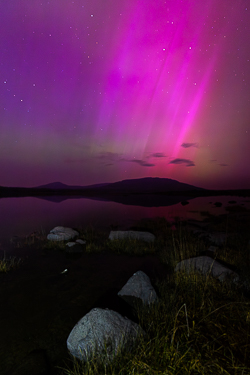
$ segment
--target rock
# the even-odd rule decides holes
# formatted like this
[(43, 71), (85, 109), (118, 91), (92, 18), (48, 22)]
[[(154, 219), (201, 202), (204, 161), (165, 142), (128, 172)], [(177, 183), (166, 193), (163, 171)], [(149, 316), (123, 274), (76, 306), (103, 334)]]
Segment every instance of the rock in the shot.
[(56, 227), (50, 231), (50, 235), (49, 233), (47, 237), (48, 240), (57, 241), (66, 241), (74, 238), (80, 234), (76, 231), (70, 228), (59, 226), (58, 226)]
[(85, 245), (86, 243), (86, 241), (84, 240), (78, 239), (74, 242), (81, 244), (81, 245)]
[(148, 242), (154, 242), (155, 238), (155, 236), (151, 233), (147, 232), (133, 231), (129, 230), (131, 231), (111, 231), (109, 235), (109, 239), (111, 240), (124, 239), (131, 239), (142, 240)]
[(67, 268), (65, 269), (60, 273), (63, 275), (64, 275), (68, 274), (69, 270)]
[(108, 309), (94, 308), (81, 319), (75, 326), (71, 332), (67, 340), (67, 348), (73, 356), (81, 360), (86, 361), (92, 358), (95, 354), (99, 360), (104, 360), (106, 363), (113, 360), (121, 348), (132, 348), (132, 347), (139, 335), (144, 334), (144, 332), (140, 326), (128, 319), (123, 317), (118, 313)]
[(76, 242), (68, 242), (66, 245), (66, 246), (71, 248), (72, 247), (76, 245)]
[(156, 293), (151, 283), (149, 277), (145, 273), (141, 271), (137, 271), (127, 282), (123, 287), (118, 293), (118, 296), (122, 297), (124, 300), (134, 307), (138, 301), (139, 302), (149, 305), (151, 303), (157, 302), (158, 298)]
[(192, 258), (184, 260), (183, 260), (177, 264), (176, 268), (175, 266), (175, 271), (185, 270), (187, 273), (194, 271), (198, 271), (204, 274), (211, 273), (212, 276), (219, 279), (220, 281), (224, 281), (226, 277), (231, 276), (233, 277), (233, 282), (238, 282), (239, 278), (238, 274), (226, 267), (221, 264), (217, 261), (207, 256), (200, 256)]
[(66, 245), (66, 253), (82, 253), (84, 251), (84, 247), (80, 243), (74, 242), (68, 242)]

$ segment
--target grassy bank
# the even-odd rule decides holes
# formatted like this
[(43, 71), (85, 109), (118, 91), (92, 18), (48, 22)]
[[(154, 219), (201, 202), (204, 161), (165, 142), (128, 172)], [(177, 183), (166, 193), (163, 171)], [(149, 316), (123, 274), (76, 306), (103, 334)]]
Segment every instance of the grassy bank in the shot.
[(219, 248), (217, 257), (235, 268), (241, 277), (241, 285), (236, 285), (229, 281), (222, 283), (208, 275), (204, 276), (196, 273), (187, 274), (182, 272), (174, 273), (174, 268), (179, 261), (205, 252), (209, 244), (198, 239), (186, 229), (185, 223), (176, 221), (175, 231), (165, 219), (147, 220), (141, 221), (134, 229), (151, 231), (157, 238), (154, 244), (142, 244), (138, 241), (101, 241), (94, 230), (81, 233), (82, 237), (89, 239), (89, 247), (86, 251), (101, 251), (128, 252), (132, 254), (155, 253), (168, 268), (168, 277), (164, 280), (156, 280), (154, 285), (160, 298), (160, 302), (148, 308), (138, 307), (135, 312), (143, 329), (147, 333), (146, 337), (141, 337), (139, 343), (132, 351), (122, 351), (111, 364), (106, 365), (95, 358), (87, 363), (83, 363), (74, 359), (68, 360), (61, 373), (69, 375), (93, 374), (114, 374), (118, 375), (133, 374), (171, 375), (182, 374), (250, 374), (250, 301), (246, 290), (250, 284), (249, 275), (250, 258), (248, 245), (249, 237), (249, 223), (240, 224), (237, 220), (226, 217), (222, 219), (216, 218), (210, 221), (210, 229), (230, 233), (235, 232), (235, 236), (229, 239), (226, 244)]

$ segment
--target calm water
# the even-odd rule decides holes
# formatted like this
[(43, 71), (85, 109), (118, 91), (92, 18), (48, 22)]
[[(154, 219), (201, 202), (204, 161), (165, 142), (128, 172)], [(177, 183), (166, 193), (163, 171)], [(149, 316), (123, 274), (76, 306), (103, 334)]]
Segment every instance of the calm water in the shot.
[[(15, 198), (4, 198), (0, 199), (0, 237), (1, 241), (10, 239), (13, 236), (23, 236), (28, 235), (34, 232), (43, 230), (46, 234), (54, 227), (59, 225), (78, 228), (83, 228), (90, 224), (97, 228), (108, 228), (112, 225), (118, 226), (119, 230), (132, 225), (142, 218), (164, 217), (169, 221), (173, 220), (176, 216), (187, 219), (194, 219), (203, 220), (206, 216), (201, 212), (208, 212), (214, 215), (222, 214), (227, 212), (226, 208), (240, 205), (250, 210), (250, 198), (243, 198), (227, 196), (220, 196), (218, 197), (206, 197), (191, 199), (188, 205), (184, 206), (180, 203), (174, 205), (161, 207), (147, 207), (127, 205), (111, 202), (101, 201), (83, 198), (79, 199), (68, 199), (58, 203), (35, 197)], [(222, 207), (215, 207), (215, 202), (222, 202)], [(236, 201), (236, 203), (229, 203), (229, 201)]]

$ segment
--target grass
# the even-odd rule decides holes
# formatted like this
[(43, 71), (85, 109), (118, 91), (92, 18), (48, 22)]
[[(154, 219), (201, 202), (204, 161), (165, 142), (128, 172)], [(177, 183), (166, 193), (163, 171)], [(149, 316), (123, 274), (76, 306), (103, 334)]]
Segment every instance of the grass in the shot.
[(250, 358), (249, 326), (250, 304), (242, 294), (237, 294), (229, 284), (219, 285), (214, 279), (195, 274), (187, 275), (179, 272), (170, 282), (163, 282), (158, 285), (160, 300), (158, 304), (146, 308), (140, 307), (137, 311), (140, 324), (147, 334), (146, 340), (142, 337), (133, 352), (127, 351), (122, 352), (117, 356), (115, 361), (109, 364), (100, 364), (95, 358), (85, 364), (73, 359), (71, 367), (64, 369), (64, 374), (70, 375), (91, 374), (155, 374), (159, 375), (192, 374), (250, 374)]
[[(163, 281), (157, 280), (154, 285), (158, 292), (160, 299), (158, 303), (145, 307), (138, 305), (135, 311), (139, 320), (140, 325), (146, 333), (146, 337), (141, 337), (139, 343), (132, 351), (124, 350), (120, 352), (112, 363), (105, 364), (105, 360), (101, 361), (94, 358), (86, 363), (77, 360), (72, 357), (62, 370), (62, 374), (71, 375), (77, 375), (114, 374), (119, 375), (136, 374), (149, 375), (206, 374), (245, 375), (250, 374), (250, 302), (241, 287), (250, 285), (249, 269), (250, 263), (250, 256), (247, 244), (249, 239), (249, 223), (244, 225), (248, 231), (244, 233), (241, 231), (218, 250), (218, 258), (236, 267), (242, 281), (241, 285), (235, 285), (232, 281), (222, 283), (208, 275), (204, 276), (198, 273), (173, 272), (178, 261), (189, 257), (196, 256), (207, 249), (208, 245), (195, 237), (185, 228), (185, 223), (176, 222), (176, 230), (172, 231), (170, 226), (165, 219), (158, 218), (154, 221), (150, 220), (141, 221), (136, 228), (130, 229), (147, 230), (155, 234), (157, 239), (154, 244), (144, 245), (144, 252), (156, 253), (169, 270), (169, 276)], [(139, 241), (114, 241), (112, 245), (106, 241), (106, 245), (111, 251), (120, 252), (129, 251), (133, 254), (138, 254), (138, 249)], [(219, 221), (216, 217), (210, 226), (213, 231), (225, 231), (231, 233), (233, 228), (237, 230), (239, 226), (239, 222)], [(139, 253), (143, 253), (143, 246), (140, 247)]]
[[(236, 236), (229, 237), (226, 243), (218, 248), (218, 258), (235, 267), (241, 278), (241, 285), (236, 285), (231, 282), (221, 283), (209, 275), (205, 276), (195, 273), (174, 273), (174, 269), (177, 263), (183, 259), (199, 255), (208, 249), (209, 244), (193, 235), (187, 228), (185, 222), (176, 218), (175, 229), (164, 218), (144, 219), (137, 223), (131, 230), (148, 231), (156, 235), (155, 243), (147, 243), (136, 240), (108, 240), (109, 231), (98, 232), (92, 225), (78, 230), (81, 238), (87, 241), (85, 251), (89, 253), (108, 252), (119, 254), (129, 254), (133, 256), (148, 254), (155, 254), (166, 267), (168, 275), (164, 281), (155, 281), (154, 286), (160, 299), (159, 303), (146, 308), (142, 306), (138, 306), (135, 311), (140, 325), (148, 335), (141, 337), (139, 342), (132, 352), (128, 350), (121, 350), (112, 363), (105, 364), (105, 355), (102, 360), (94, 358), (85, 363), (69, 357), (61, 373), (65, 375), (102, 374), (122, 375), (129, 374), (175, 375), (180, 374), (226, 374), (243, 375), (250, 374), (250, 299), (250, 292), (250, 280), (249, 269), (250, 263), (249, 222), (226, 216), (206, 219), (210, 231), (232, 233)], [(26, 236), (23, 242), (17, 242), (17, 247), (21, 246), (41, 244), (50, 251), (57, 250), (66, 251), (66, 241), (53, 242), (47, 240), (44, 231)], [(4, 257), (0, 262), (0, 272), (6, 272), (19, 266), (21, 260), (15, 257), (7, 259)]]
[(21, 260), (20, 258), (14, 257), (6, 258), (4, 255), (3, 259), (0, 259), (0, 272), (2, 273), (6, 273), (10, 271), (11, 270), (15, 269), (20, 266)]

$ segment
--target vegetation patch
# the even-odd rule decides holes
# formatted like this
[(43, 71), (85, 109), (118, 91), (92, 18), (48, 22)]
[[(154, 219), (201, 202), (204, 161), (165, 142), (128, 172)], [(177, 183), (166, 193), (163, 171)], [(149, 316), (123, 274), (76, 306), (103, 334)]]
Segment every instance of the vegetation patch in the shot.
[(138, 306), (137, 313), (141, 327), (148, 333), (145, 338), (141, 337), (137, 346), (132, 352), (128, 350), (120, 353), (112, 363), (106, 364), (95, 359), (85, 363), (74, 359), (63, 370), (63, 374), (72, 375), (93, 374), (155, 374), (159, 375), (196, 374), (248, 374), (250, 370), (250, 352), (249, 329), (250, 302), (232, 285), (220, 283), (209, 276), (205, 277), (195, 273), (187, 275), (183, 273), (178, 273), (170, 280), (161, 282), (157, 284), (160, 299), (158, 303), (148, 306)]
[[(111, 250), (119, 253), (128, 252), (133, 254), (148, 251), (154, 252), (169, 269), (170, 273), (166, 279), (155, 283), (158, 292), (159, 302), (148, 306), (139, 305), (135, 310), (140, 325), (146, 333), (146, 337), (141, 337), (139, 343), (133, 351), (122, 351), (112, 363), (106, 364), (95, 359), (85, 363), (72, 358), (62, 370), (62, 374), (71, 375), (87, 374), (91, 375), (100, 374), (121, 375), (130, 374), (155, 375), (210, 374), (241, 375), (250, 373), (250, 301), (242, 285), (249, 286), (250, 282), (249, 272), (250, 258), (247, 242), (249, 231), (239, 233), (237, 240), (230, 241), (221, 246), (215, 256), (236, 268), (244, 284), (237, 285), (230, 281), (223, 283), (209, 275), (204, 275), (197, 273), (174, 272), (175, 265), (181, 260), (200, 255), (207, 250), (207, 244), (187, 230), (184, 222), (176, 221), (174, 231), (165, 220), (157, 218), (155, 222), (151, 220), (141, 222), (137, 227), (130, 229), (146, 230), (156, 235), (156, 241), (152, 244), (145, 244), (140, 248), (139, 241), (113, 241), (107, 244)], [(218, 231), (223, 230), (227, 233), (240, 226), (224, 217), (224, 221), (215, 217), (210, 227)]]
[(139, 255), (150, 254), (154, 254), (156, 251), (156, 245), (152, 242), (148, 243), (144, 241), (136, 239), (118, 239), (116, 240), (111, 240), (107, 241), (106, 245), (108, 250), (117, 254), (129, 254), (137, 256)]
[(14, 257), (6, 258), (5, 257), (2, 259), (0, 259), (0, 272), (2, 273), (6, 273), (10, 271), (11, 270), (15, 269), (20, 266), (21, 260), (21, 258)]

